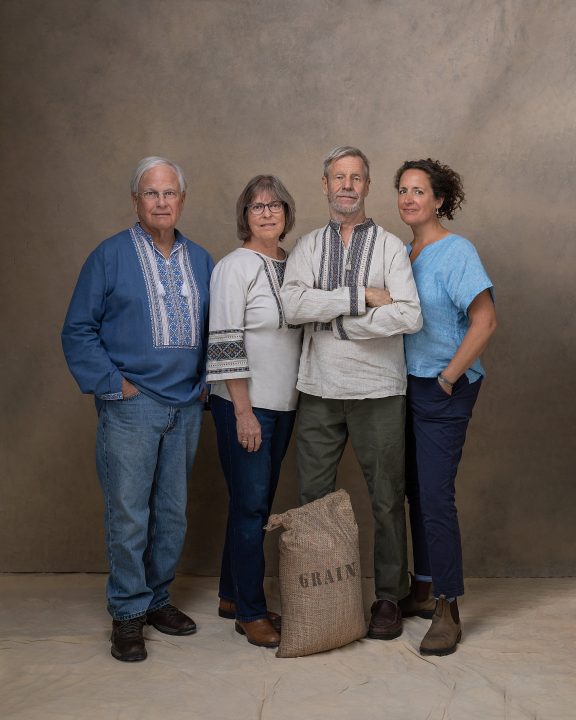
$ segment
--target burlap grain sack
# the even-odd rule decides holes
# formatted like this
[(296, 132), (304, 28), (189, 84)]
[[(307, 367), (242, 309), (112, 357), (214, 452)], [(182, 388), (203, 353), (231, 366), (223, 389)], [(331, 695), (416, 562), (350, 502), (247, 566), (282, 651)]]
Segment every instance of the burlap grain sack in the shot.
[(348, 493), (343, 489), (304, 506), (279, 514), (270, 516), (266, 529), (285, 528), (279, 539), (279, 573), (282, 620), (281, 641), (276, 657), (297, 657), (337, 648), (365, 636), (366, 630), (363, 609), (358, 536), (358, 529)]

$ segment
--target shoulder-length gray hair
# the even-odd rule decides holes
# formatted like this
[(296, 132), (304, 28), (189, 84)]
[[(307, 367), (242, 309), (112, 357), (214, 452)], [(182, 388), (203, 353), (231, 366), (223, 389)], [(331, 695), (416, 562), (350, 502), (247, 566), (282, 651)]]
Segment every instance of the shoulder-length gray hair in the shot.
[(244, 242), (250, 238), (251, 232), (247, 218), (248, 206), (259, 192), (268, 192), (273, 200), (277, 200), (283, 202), (285, 213), (285, 224), (283, 232), (278, 239), (283, 240), (293, 227), (295, 222), (295, 201), (278, 177), (271, 175), (257, 175), (250, 180), (241, 193), (236, 204), (237, 228), (237, 235), (240, 241)]
[(130, 183), (130, 187), (132, 194), (136, 195), (138, 192), (139, 183), (144, 173), (156, 166), (162, 165), (166, 165), (173, 169), (177, 176), (181, 192), (185, 193), (187, 185), (184, 173), (181, 167), (174, 162), (166, 158), (157, 156), (150, 156), (142, 159), (138, 164), (132, 176)]

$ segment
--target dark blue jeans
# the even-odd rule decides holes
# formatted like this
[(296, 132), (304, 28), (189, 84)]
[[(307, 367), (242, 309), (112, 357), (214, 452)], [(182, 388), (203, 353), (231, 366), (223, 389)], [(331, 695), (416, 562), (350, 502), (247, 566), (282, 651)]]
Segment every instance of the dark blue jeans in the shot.
[(409, 505), (415, 574), (431, 576), (436, 596), (456, 597), (464, 594), (461, 540), (455, 498), (455, 480), (465, 440), (467, 428), (481, 385), (481, 379), (471, 384), (464, 374), (454, 386), (452, 397), (443, 391), (436, 378), (422, 378), (409, 375), (407, 393), (406, 452), (406, 492)]
[(265, 564), (263, 548), (264, 531), (270, 512), (279, 477), (281, 464), (287, 449), (295, 420), (295, 411), (276, 411), (258, 408), (252, 408), (261, 426), (262, 444), (258, 451), (249, 453), (238, 443), (234, 408), (231, 402), (213, 395), (211, 399), (211, 406), (216, 428), (219, 456), (229, 493), (229, 513), (222, 562), (219, 594), (221, 598), (235, 602), (236, 608), (236, 618), (244, 623), (267, 617), (267, 610), (263, 587)]

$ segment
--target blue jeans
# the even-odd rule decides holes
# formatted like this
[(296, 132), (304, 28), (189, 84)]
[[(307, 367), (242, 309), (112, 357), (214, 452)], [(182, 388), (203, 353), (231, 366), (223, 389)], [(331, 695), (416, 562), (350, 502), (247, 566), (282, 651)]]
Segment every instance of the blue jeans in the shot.
[(108, 610), (114, 619), (121, 620), (137, 617), (166, 605), (169, 601), (168, 587), (173, 580), (183, 546), (186, 529), (187, 482), (195, 456), (201, 424), (203, 405), (199, 403), (183, 408), (167, 407), (141, 393), (126, 400), (104, 401), (99, 413), (96, 453), (97, 469), (104, 497), (106, 542), (109, 566), (107, 590)]
[(216, 428), (219, 456), (229, 492), (229, 513), (222, 561), (219, 596), (236, 604), (236, 618), (242, 622), (249, 622), (266, 617), (267, 610), (263, 587), (265, 564), (263, 548), (264, 527), (267, 523), (279, 478), (281, 463), (287, 450), (295, 419), (295, 411), (278, 411), (256, 408), (252, 409), (261, 426), (262, 444), (258, 451), (249, 453), (238, 443), (234, 408), (231, 402), (214, 395), (211, 398), (211, 406)]
[(410, 522), (413, 548), (415, 575), (431, 576), (436, 597), (443, 595), (449, 598), (464, 595), (463, 570), (461, 540), (455, 498), (455, 479), (465, 440), (467, 428), (481, 385), (481, 379), (471, 384), (464, 374), (454, 386), (452, 397), (443, 391), (436, 378), (422, 378), (409, 375), (407, 393), (406, 453), (406, 493), (409, 503)]

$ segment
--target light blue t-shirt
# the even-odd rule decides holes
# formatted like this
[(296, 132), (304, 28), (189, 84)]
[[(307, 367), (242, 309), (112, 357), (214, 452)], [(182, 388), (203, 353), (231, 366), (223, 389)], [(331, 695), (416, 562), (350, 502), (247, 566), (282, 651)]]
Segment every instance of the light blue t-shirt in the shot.
[[(419, 377), (435, 377), (448, 365), (462, 341), (469, 327), (467, 312), (470, 304), (479, 293), (486, 289), (492, 290), (493, 286), (472, 243), (463, 237), (451, 234), (423, 248), (413, 264), (412, 269), (420, 300), (424, 327), (417, 333), (404, 336), (407, 373)], [(485, 372), (478, 358), (465, 373), (470, 383), (478, 380)]]

